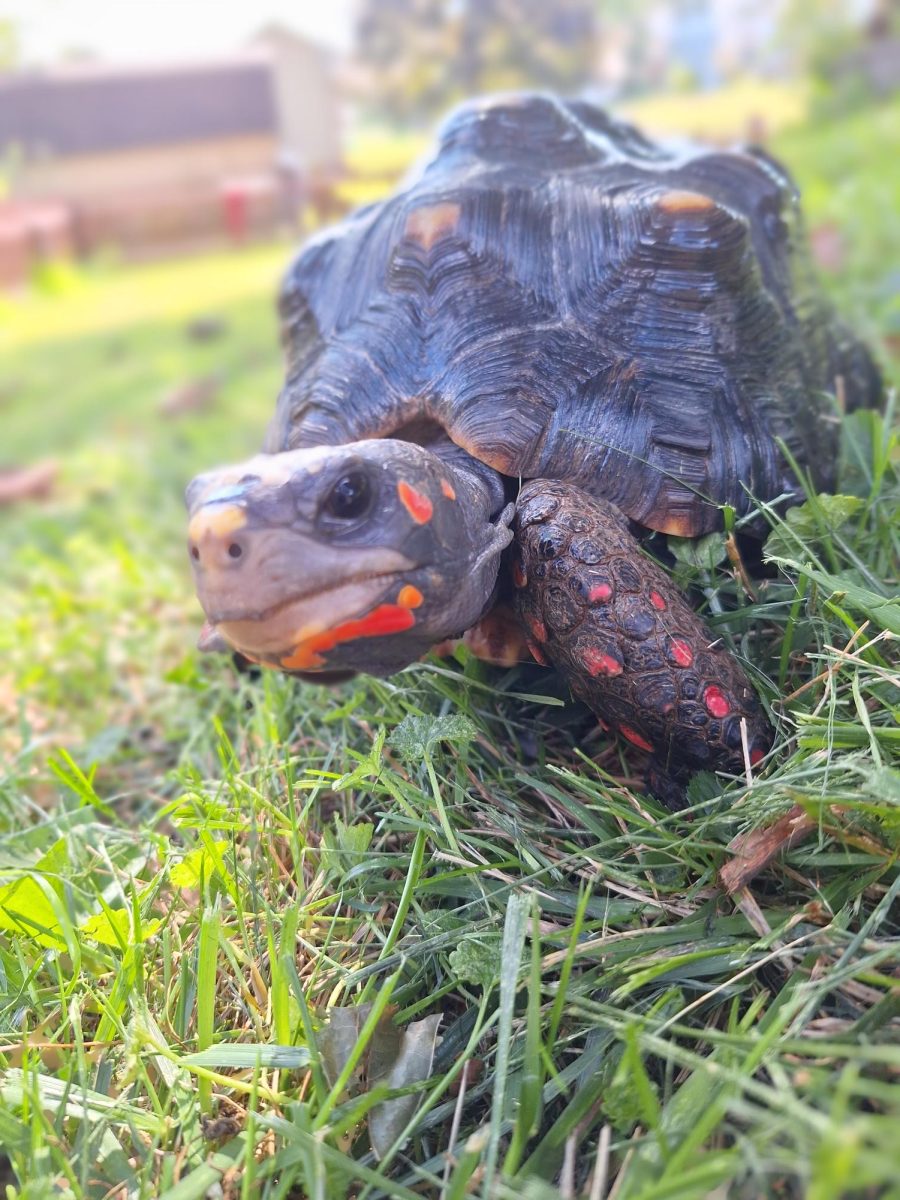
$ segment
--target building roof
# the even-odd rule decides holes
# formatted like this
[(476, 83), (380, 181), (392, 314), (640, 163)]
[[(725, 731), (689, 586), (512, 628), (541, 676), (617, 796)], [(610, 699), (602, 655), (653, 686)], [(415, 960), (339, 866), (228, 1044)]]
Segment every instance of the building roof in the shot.
[(0, 155), (11, 146), (19, 146), (26, 156), (71, 156), (276, 131), (277, 117), (269, 61), (263, 56), (246, 56), (209, 63), (125, 68), (82, 67), (30, 72), (0, 78)]

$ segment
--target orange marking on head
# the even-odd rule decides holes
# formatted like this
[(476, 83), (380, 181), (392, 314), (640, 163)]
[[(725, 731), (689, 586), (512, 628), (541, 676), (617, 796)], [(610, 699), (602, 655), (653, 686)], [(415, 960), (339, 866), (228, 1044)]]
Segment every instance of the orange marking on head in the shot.
[(668, 213), (696, 213), (710, 211), (716, 206), (708, 196), (688, 190), (671, 190), (660, 196), (657, 202), (660, 209)]
[(590, 603), (605, 603), (611, 599), (613, 594), (612, 587), (607, 583), (601, 583), (591, 588), (588, 595), (588, 599)]
[(454, 489), (448, 480), (444, 479), (441, 479), (441, 489), (444, 496), (451, 501), (456, 501), (456, 494)]
[(706, 688), (703, 696), (704, 704), (711, 715), (718, 718), (723, 718), (729, 714), (731, 706), (729, 701), (718, 686), (712, 685)]
[(621, 734), (634, 745), (648, 752), (653, 752), (653, 745), (648, 741), (639, 733), (630, 727), (623, 725), (619, 727)]
[(652, 606), (659, 611), (664, 611), (667, 607), (667, 603), (660, 593), (654, 590), (650, 592), (649, 597)]
[(676, 664), (682, 667), (690, 667), (693, 662), (693, 652), (689, 644), (682, 639), (676, 638), (672, 638), (670, 644), (671, 656), (674, 660)]
[(428, 497), (414, 488), (405, 481), (401, 480), (396, 487), (401, 501), (414, 521), (418, 524), (428, 523), (433, 514), (433, 505)]
[(403, 631), (414, 625), (416, 619), (408, 608), (384, 604), (377, 607), (362, 618), (348, 621), (301, 641), (290, 654), (280, 660), (281, 667), (288, 670), (297, 669), (302, 670), (315, 669), (325, 665), (324, 653), (340, 643), (367, 637), (383, 636)]
[(423, 206), (413, 210), (407, 218), (404, 233), (407, 238), (415, 242), (429, 252), (436, 242), (454, 232), (458, 224), (461, 213), (461, 205), (450, 202), (446, 202), (433, 205)]
[(588, 647), (583, 656), (583, 662), (590, 675), (595, 676), (599, 675), (614, 676), (621, 674), (623, 670), (623, 664), (613, 655), (594, 647)]
[(400, 591), (397, 597), (397, 604), (403, 608), (408, 609), (414, 609), (419, 607), (423, 602), (424, 597), (420, 591), (415, 586), (407, 584)]

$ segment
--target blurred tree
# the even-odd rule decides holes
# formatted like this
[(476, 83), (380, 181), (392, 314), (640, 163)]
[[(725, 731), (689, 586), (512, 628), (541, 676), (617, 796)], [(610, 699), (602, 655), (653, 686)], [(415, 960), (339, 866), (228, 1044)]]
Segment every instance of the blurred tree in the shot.
[(528, 87), (573, 91), (590, 79), (595, 55), (596, 18), (594, 0), (418, 0), (362, 0), (356, 31), (358, 57), (370, 75), (369, 100), (379, 114), (398, 121), (426, 121), (463, 97), (481, 92)]

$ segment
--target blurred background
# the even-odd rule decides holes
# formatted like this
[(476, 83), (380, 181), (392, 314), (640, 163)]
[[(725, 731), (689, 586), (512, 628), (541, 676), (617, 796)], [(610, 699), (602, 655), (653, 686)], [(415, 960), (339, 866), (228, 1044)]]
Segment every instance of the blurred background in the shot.
[(294, 247), (314, 228), (388, 192), (426, 147), (433, 125), (449, 107), (470, 94), (531, 87), (588, 95), (656, 133), (761, 143), (788, 163), (801, 185), (813, 251), (825, 288), (889, 363), (900, 345), (900, 2), (894, 0), (331, 0), (0, 0), (0, 548), (6, 567), (0, 588), (0, 701), (32, 730), (108, 738), (90, 751), (100, 758), (134, 713), (165, 725), (181, 720), (165, 688), (198, 683), (192, 644), (199, 622), (183, 554), (181, 491), (195, 471), (257, 449), (281, 378), (273, 304), (278, 280)]

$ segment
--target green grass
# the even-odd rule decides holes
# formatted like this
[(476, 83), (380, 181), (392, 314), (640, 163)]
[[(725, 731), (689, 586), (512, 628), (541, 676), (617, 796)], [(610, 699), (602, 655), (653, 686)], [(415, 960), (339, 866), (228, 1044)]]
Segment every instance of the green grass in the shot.
[[(50, 498), (1, 511), (0, 656), (0, 1138), (10, 1196), (230, 1198), (428, 1196), (677, 1198), (900, 1196), (896, 1166), (900, 1068), (897, 913), (900, 801), (897, 639), (898, 494), (896, 421), (864, 415), (844, 421), (840, 490), (856, 502), (813, 498), (772, 544), (785, 565), (748, 600), (725, 571), (694, 571), (716, 630), (750, 660), (778, 728), (778, 745), (751, 784), (701, 775), (691, 788), (692, 819), (668, 814), (639, 790), (640, 765), (536, 668), (494, 672), (473, 661), (423, 664), (387, 681), (360, 680), (332, 691), (274, 676), (248, 677), (192, 648), (200, 622), (185, 560), (181, 488), (196, 470), (258, 446), (280, 378), (269, 279), (280, 254), (266, 248), (239, 256), (232, 276), (221, 259), (123, 271), (7, 324), (0, 374), (3, 456), (19, 463), (54, 456), (61, 472)], [(809, 198), (809, 222), (834, 221), (847, 233), (846, 269), (825, 281), (845, 310), (875, 336), (893, 334), (889, 288), (897, 253), (889, 164), (897, 158), (900, 105), (826, 129), (794, 130), (785, 143)], [(732, 840), (797, 809), (812, 827), (732, 900), (716, 882)], [(165, 418), (158, 407), (175, 386), (216, 373), (222, 387), (208, 409)], [(220, 339), (198, 344), (184, 332), (188, 316), (213, 311), (228, 323)], [(379, 1064), (399, 1052), (398, 1090), (421, 1103), (393, 1099)], [(418, 1024), (399, 1047), (389, 1016), (403, 1027), (440, 1015), (440, 1027)], [(108, 331), (97, 312), (119, 311)]]

